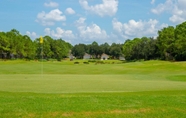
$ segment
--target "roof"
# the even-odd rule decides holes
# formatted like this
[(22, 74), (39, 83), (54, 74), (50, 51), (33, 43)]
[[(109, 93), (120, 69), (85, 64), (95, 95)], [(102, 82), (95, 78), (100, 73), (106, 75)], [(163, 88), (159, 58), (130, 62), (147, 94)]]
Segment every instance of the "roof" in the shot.
[(85, 52), (84, 56), (92, 56), (90, 54), (86, 53)]
[(108, 57), (110, 56), (104, 53), (100, 56), (103, 57)]

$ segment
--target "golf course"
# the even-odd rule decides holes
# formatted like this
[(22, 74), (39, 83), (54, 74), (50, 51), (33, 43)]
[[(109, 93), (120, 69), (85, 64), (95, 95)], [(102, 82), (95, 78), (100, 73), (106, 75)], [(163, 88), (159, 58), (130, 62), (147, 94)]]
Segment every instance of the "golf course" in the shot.
[(13, 60), (3, 61), (2, 59), (0, 62), (0, 117), (3, 118), (41, 118), (39, 117), (48, 118), (54, 117), (75, 118), (133, 118), (137, 117), (148, 118), (184, 118), (186, 115), (186, 62), (174, 62), (155, 60), (148, 61), (128, 62), (128, 63), (117, 60), (106, 60), (101, 63), (89, 62), (86, 60), (77, 60), (71, 61), (67, 60), (57, 61), (35, 61)]

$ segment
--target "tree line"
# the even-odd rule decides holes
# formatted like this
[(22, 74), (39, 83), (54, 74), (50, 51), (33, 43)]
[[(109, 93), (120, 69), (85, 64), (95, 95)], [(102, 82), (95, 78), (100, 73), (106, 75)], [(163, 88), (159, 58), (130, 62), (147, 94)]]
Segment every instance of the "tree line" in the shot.
[(126, 40), (123, 46), (123, 52), (125, 56), (126, 60), (138, 60), (145, 59), (143, 60), (158, 59), (162, 60), (179, 61), (186, 61), (186, 22), (183, 22), (175, 27), (171, 26), (166, 27), (158, 31), (158, 35), (157, 38), (149, 38), (145, 37), (139, 38), (135, 38), (132, 40)]
[(49, 36), (47, 36), (43, 37), (44, 41), (45, 42), (41, 44), (40, 42), (40, 38), (36, 38), (35, 40), (30, 40), (32, 39), (28, 36), (26, 35), (22, 35), (15, 29), (10, 30), (12, 31), (6, 32), (0, 32), (0, 58), (5, 59), (41, 59), (41, 57), (45, 58), (46, 59), (55, 59), (60, 60), (64, 58), (68, 57), (68, 53), (72, 46), (71, 44), (61, 39), (54, 39)]
[(61, 39), (53, 39), (53, 38), (49, 36), (45, 36), (43, 37), (44, 41), (44, 43), (40, 43), (40, 38), (36, 38), (35, 40), (31, 40), (30, 36), (25, 35), (21, 35), (16, 29), (12, 29), (11, 31), (7, 32), (0, 32), (0, 58), (5, 59), (42, 59), (40, 58), (49, 59), (56, 59), (60, 61), (60, 60), (64, 58), (68, 58), (69, 55), (72, 54), (77, 58), (81, 59), (85, 53), (89, 53), (89, 54), (93, 55), (94, 58), (99, 58), (99, 56), (103, 53), (109, 54), (112, 58), (118, 58), (123, 53), (122, 50), (122, 44), (118, 44), (114, 43), (111, 46), (107, 43), (102, 44), (100, 45), (96, 42), (95, 41), (91, 44), (85, 45), (87, 44), (78, 44), (73, 46), (69, 43)]
[(165, 27), (158, 31), (158, 35), (156, 38), (148, 37), (136, 38), (132, 39), (127, 39), (123, 44), (119, 44), (113, 43), (110, 46), (108, 43), (100, 44), (100, 45), (95, 41), (90, 44), (79, 44), (73, 45), (61, 39), (54, 39), (49, 36), (43, 36), (44, 41), (43, 45), (39, 42), (40, 38), (36, 38), (35, 40), (31, 40), (30, 36), (25, 35), (21, 35), (16, 29), (12, 29), (11, 31), (7, 32), (0, 32), (0, 58), (7, 59), (41, 59), (41, 55), (46, 59), (55, 59), (60, 60), (69, 56), (69, 53), (73, 54), (77, 58), (82, 59), (84, 54), (87, 53), (93, 56), (93, 58), (100, 58), (100, 55), (104, 53), (108, 55), (113, 59), (117, 59), (121, 56), (124, 56), (127, 61), (138, 60), (149, 60), (154, 59), (178, 61), (186, 61), (186, 22), (182, 22), (184, 23), (179, 24), (175, 27), (171, 26)]
[(123, 55), (123, 44), (119, 44), (113, 43), (110, 45), (108, 43), (100, 44), (100, 45), (96, 42), (95, 41), (91, 44), (78, 44), (74, 46), (73, 46), (72, 50), (72, 54), (77, 58), (78, 58), (82, 59), (85, 53), (87, 53), (91, 55), (92, 55), (93, 58), (100, 58), (100, 56), (104, 53), (110, 56), (110, 58), (115, 59), (119, 58), (119, 56)]

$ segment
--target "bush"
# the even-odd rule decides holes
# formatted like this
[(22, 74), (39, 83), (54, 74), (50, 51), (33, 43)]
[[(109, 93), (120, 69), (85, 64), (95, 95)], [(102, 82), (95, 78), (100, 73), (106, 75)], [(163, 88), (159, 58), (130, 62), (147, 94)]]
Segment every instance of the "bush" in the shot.
[(104, 62), (102, 61), (96, 61), (96, 64), (104, 64)]
[(96, 62), (96, 60), (88, 60), (88, 62)]
[(74, 64), (79, 64), (79, 62), (74, 62)]
[(89, 62), (82, 62), (85, 64), (89, 64)]

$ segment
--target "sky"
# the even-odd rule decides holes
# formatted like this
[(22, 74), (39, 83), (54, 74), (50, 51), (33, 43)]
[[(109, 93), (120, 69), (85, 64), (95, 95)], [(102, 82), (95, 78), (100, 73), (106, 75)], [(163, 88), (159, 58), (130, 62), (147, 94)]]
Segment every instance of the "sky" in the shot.
[(156, 37), (158, 31), (165, 27), (170, 26), (175, 26), (185, 21), (186, 19), (186, 0), (0, 0), (0, 31), (6, 32), (12, 29), (18, 30), (22, 35), (26, 35), (30, 36), (32, 40), (39, 37), (48, 35), (55, 39), (59, 39), (60, 38), (74, 45), (79, 43), (90, 44), (94, 41), (99, 42), (97, 43), (102, 44), (106, 42), (110, 44), (113, 43), (124, 43), (128, 39), (132, 39), (136, 37), (141, 37), (145, 36), (150, 37)]

